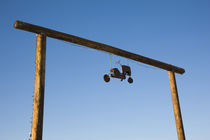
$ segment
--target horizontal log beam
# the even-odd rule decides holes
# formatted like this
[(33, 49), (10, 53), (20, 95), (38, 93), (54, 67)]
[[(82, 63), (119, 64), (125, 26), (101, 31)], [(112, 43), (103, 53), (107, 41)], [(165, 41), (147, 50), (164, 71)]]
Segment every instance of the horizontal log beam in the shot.
[(39, 26), (23, 22), (19, 21), (15, 21), (14, 28), (20, 29), (38, 34), (40, 34), (42, 33), (49, 37), (69, 42), (76, 44), (103, 51), (107, 52), (123, 57), (134, 60), (140, 62), (169, 71), (172, 71), (177, 73), (182, 74), (186, 71), (182, 68), (156, 60), (146, 57), (136, 54), (120, 49), (116, 48), (112, 46), (100, 43), (86, 39), (60, 32), (46, 28)]

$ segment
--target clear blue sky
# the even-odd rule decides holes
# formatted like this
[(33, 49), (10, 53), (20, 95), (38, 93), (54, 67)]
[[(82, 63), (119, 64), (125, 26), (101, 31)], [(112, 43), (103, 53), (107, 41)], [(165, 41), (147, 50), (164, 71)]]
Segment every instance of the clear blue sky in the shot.
[[(0, 62), (1, 66), (0, 73), (0, 140), (10, 140), (14, 139), (21, 140), (28, 138), (31, 130), (31, 124), (34, 83), (35, 59), (36, 34), (14, 29), (13, 25), (15, 20), (20, 20), (71, 34), (110, 45), (165, 62), (185, 68), (186, 72), (184, 75), (176, 75), (186, 137), (189, 140), (210, 140), (210, 24), (210, 1), (200, 0), (183, 1), (167, 0), (130, 1), (114, 0), (99, 1), (83, 0), (53, 1), (29, 0), (21, 1), (1, 0), (0, 5), (0, 15), (1, 19), (0, 26), (1, 33), (0, 42)], [(109, 54), (81, 47), (72, 46), (68, 43), (47, 37), (46, 83), (45, 94), (44, 123), (43, 140), (141, 140), (176, 140), (177, 136), (172, 105), (167, 71), (150, 67), (130, 61), (134, 82), (131, 86), (125, 81), (121, 82), (113, 78), (109, 83), (105, 83), (102, 78), (110, 69)], [(113, 66), (119, 66), (114, 63), (120, 59), (123, 64), (127, 60), (113, 55)]]

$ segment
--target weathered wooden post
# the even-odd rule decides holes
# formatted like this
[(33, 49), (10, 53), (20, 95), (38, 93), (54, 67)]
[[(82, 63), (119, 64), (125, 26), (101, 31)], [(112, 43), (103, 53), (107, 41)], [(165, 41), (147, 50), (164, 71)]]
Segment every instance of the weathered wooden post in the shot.
[(185, 136), (183, 124), (182, 119), (180, 106), (179, 101), (178, 93), (176, 84), (175, 73), (171, 71), (168, 71), (169, 79), (170, 86), (172, 99), (174, 113), (176, 124), (178, 139), (179, 140), (185, 140)]
[(36, 58), (35, 73), (35, 77), (34, 96), (33, 113), (32, 132), (32, 140), (42, 140), (43, 122), (44, 103), (44, 98), (45, 80), (45, 71), (46, 53), (46, 36), (43, 34), (37, 34), (37, 39), (36, 54)]

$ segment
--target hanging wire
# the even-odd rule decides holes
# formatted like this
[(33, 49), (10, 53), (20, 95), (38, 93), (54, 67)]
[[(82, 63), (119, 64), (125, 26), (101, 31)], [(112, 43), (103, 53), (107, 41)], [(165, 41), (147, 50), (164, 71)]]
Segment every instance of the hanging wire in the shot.
[(110, 66), (112, 70), (112, 54), (110, 52)]
[(129, 62), (127, 57), (126, 62), (127, 62), (127, 66), (129, 66)]
[(81, 48), (86, 49), (95, 50), (93, 51), (98, 51), (108, 54), (112, 54), (112, 53), (101, 50), (97, 50), (93, 48), (82, 46), (84, 45), (80, 45), (68, 42), (62, 40), (62, 42), (63, 42), (68, 45)]
[[(26, 137), (29, 137), (28, 140), (31, 140), (32, 132), (32, 127), (33, 115), (33, 111), (34, 99), (34, 95), (32, 95), (32, 101), (33, 99), (32, 107), (32, 111), (30, 119), (30, 131), (29, 136)], [(32, 93), (33, 93), (33, 92), (32, 91)]]
[(77, 47), (85, 49), (86, 48), (88, 48), (81, 45), (70, 43), (71, 42), (61, 41), (64, 43), (68, 45)]
[(31, 140), (32, 132), (32, 127), (33, 115), (33, 111), (34, 99), (34, 95), (32, 95), (33, 104), (32, 105), (32, 113), (30, 114), (32, 114), (30, 119), (31, 119), (30, 123), (31, 127), (31, 130), (29, 135), (29, 139), (27, 140)]
[[(94, 50), (96, 51), (95, 49), (83, 46), (84, 45), (80, 45), (72, 43), (71, 43), (64, 41), (63, 42), (68, 45), (77, 47), (85, 49), (89, 49)], [(115, 55), (113, 54), (105, 51), (99, 50), (96, 50), (98, 51), (108, 54), (109, 54), (110, 58), (110, 66), (112, 70), (112, 55)]]
[(121, 64), (119, 59), (117, 62), (116, 60), (116, 64), (122, 65)]
[(142, 64), (133, 60), (131, 62), (135, 63), (136, 64), (141, 67), (147, 68), (155, 70), (159, 70), (157, 68), (145, 65), (146, 64)]
[[(32, 128), (33, 118), (33, 114), (34, 100), (34, 89), (33, 89), (31, 97), (32, 97), (32, 107), (31, 105), (32, 110), (30, 120), (30, 129), (29, 136), (27, 136), (28, 138), (28, 140), (31, 140), (32, 134)], [(36, 65), (36, 52), (35, 54), (35, 58), (34, 56), (35, 60), (34, 61), (34, 65)], [(34, 68), (34, 72), (35, 74), (35, 70)], [(35, 80), (35, 76), (34, 74), (34, 78)], [(37, 36), (37, 35), (36, 34), (36, 36)], [(36, 50), (35, 49), (35, 51), (36, 51)]]
[[(155, 70), (157, 70), (157, 68), (149, 66), (147, 66), (144, 64), (142, 64), (133, 60), (131, 60), (131, 62), (136, 64), (141, 67), (147, 68)], [(80, 45), (72, 43), (71, 43), (64, 41), (63, 40), (64, 43), (70, 45), (71, 46), (80, 47), (78, 48), (88, 49), (86, 48), (93, 50), (94, 50), (96, 49), (94, 49), (87, 47), (82, 46), (84, 45)], [(112, 67), (111, 58), (113, 54), (114, 56), (114, 54), (101, 50), (96, 50), (98, 51), (105, 53), (110, 55), (110, 65), (112, 69)], [(121, 56), (116, 55), (119, 59), (120, 60), (116, 61), (116, 64), (120, 64), (121, 66), (120, 61)], [(129, 67), (129, 62), (127, 57), (126, 59), (126, 62)]]

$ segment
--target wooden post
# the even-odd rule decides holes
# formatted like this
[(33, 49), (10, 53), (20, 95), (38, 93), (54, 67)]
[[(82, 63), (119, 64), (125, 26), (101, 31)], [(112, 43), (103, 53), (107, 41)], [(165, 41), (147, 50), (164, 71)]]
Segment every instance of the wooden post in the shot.
[(176, 124), (178, 139), (179, 140), (185, 140), (185, 136), (183, 124), (182, 119), (180, 106), (179, 101), (178, 93), (176, 84), (175, 73), (171, 71), (168, 71), (170, 85), (172, 100), (174, 113)]
[(43, 122), (44, 103), (44, 98), (45, 80), (45, 70), (46, 52), (46, 36), (43, 34), (37, 34), (37, 38), (36, 57), (35, 74), (35, 78), (34, 95), (33, 114), (32, 133), (32, 140), (42, 140)]

